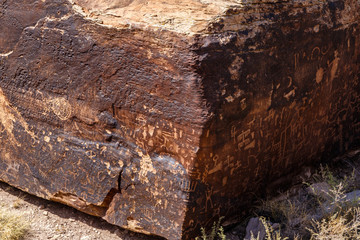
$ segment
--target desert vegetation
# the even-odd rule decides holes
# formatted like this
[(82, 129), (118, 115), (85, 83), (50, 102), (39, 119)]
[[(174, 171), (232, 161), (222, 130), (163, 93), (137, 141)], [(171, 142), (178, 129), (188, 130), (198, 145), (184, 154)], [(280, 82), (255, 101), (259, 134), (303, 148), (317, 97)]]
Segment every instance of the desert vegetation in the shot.
[[(262, 200), (247, 219), (237, 226), (244, 233), (235, 235), (231, 233), (232, 229), (226, 229), (225, 234), (222, 226), (218, 223), (214, 223), (213, 227), (206, 232), (204, 228), (197, 240), (236, 240), (240, 239), (253, 240), (284, 240), (288, 239), (303, 240), (307, 239), (316, 240), (351, 239), (360, 239), (360, 189), (360, 180), (359, 162), (360, 156), (358, 151), (347, 156), (342, 157), (329, 165), (320, 165), (318, 169), (308, 178), (303, 180), (300, 186), (294, 186), (286, 191), (271, 199)], [(258, 225), (250, 226), (252, 222), (258, 221)]]
[(6, 207), (2, 205), (0, 211), (0, 239), (5, 240), (16, 240), (23, 239), (29, 229), (29, 224), (27, 220), (22, 214), (15, 210), (15, 209), (17, 205), (14, 205), (13, 208), (6, 208)]

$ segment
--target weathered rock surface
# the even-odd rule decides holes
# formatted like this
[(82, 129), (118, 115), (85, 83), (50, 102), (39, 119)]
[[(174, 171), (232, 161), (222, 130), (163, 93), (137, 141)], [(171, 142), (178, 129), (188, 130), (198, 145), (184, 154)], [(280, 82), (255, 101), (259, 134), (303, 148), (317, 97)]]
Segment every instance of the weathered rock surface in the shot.
[(306, 164), (328, 158), (360, 144), (360, 26), (360, 2), (352, 0), (259, 1), (191, 0), (182, 1), (102, 0), (0, 0), (0, 124), (1, 128), (0, 179), (33, 194), (67, 204), (90, 214), (101, 216), (109, 222), (136, 231), (155, 234), (171, 239), (191, 239), (201, 226), (209, 226), (222, 215), (228, 220), (241, 215), (254, 193), (260, 193), (268, 184)]

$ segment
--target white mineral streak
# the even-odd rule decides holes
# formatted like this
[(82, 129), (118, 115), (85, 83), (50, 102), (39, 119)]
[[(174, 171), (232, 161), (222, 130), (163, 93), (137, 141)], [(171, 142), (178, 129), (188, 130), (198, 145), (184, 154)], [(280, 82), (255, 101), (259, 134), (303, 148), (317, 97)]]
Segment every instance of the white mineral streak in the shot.
[(13, 51), (9, 51), (11, 52), (4, 53), (0, 53), (0, 57), (7, 57), (13, 53)]

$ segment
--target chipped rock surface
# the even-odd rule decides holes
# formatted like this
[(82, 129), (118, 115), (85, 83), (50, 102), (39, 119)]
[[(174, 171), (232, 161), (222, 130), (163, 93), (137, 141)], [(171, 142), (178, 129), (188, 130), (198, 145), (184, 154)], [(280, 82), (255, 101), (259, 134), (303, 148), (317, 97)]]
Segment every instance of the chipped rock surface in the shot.
[(210, 226), (222, 215), (228, 222), (242, 214), (254, 193), (259, 194), (271, 183), (280, 183), (276, 180), (299, 169), (302, 165), (333, 157), (360, 144), (360, 74), (360, 2), (351, 0), (297, 0), (293, 1), (201, 0), (170, 1), (114, 0), (0, 0), (0, 142), (0, 179), (32, 194), (69, 205), (87, 213), (104, 218), (107, 222), (138, 232), (158, 235), (170, 239), (191, 239), (201, 227)]

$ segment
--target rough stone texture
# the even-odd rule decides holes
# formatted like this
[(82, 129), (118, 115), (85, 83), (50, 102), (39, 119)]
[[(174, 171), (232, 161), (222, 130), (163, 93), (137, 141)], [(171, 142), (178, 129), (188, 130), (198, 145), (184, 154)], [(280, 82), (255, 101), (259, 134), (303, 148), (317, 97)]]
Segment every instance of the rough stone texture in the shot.
[(240, 215), (251, 200), (254, 193), (260, 194), (270, 183), (276, 183), (280, 177), (295, 171), (302, 165), (330, 158), (360, 144), (360, 25), (360, 1), (352, 0), (237, 1), (209, 0), (162, 1), (124, 0), (0, 0), (0, 123), (1, 128), (0, 179), (35, 195), (67, 204), (87, 213), (103, 217), (109, 222), (139, 232), (155, 234), (171, 239), (191, 239), (201, 226), (209, 226), (221, 216), (225, 216), (228, 221)]

